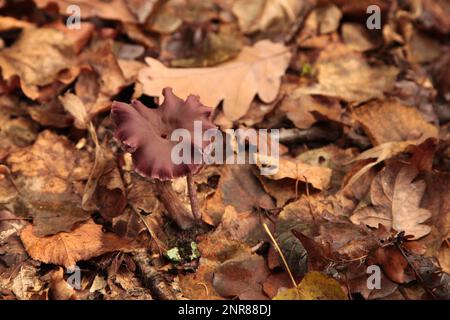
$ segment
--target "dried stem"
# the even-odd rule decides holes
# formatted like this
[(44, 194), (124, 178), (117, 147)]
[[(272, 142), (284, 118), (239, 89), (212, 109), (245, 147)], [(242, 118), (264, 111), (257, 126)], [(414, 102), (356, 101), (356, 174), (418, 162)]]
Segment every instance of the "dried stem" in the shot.
[(187, 178), (188, 193), (190, 201), (193, 216), (197, 219), (201, 220), (201, 214), (199, 208), (197, 195), (195, 183), (193, 180), (192, 175), (191, 173), (188, 173), (186, 178)]

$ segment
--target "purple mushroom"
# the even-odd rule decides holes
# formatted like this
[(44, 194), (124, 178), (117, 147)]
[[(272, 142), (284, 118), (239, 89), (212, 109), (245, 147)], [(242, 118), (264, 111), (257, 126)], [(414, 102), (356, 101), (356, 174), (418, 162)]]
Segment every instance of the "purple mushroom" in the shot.
[(174, 203), (174, 191), (167, 188), (168, 184), (164, 183), (178, 177), (187, 176), (189, 196), (191, 203), (193, 217), (199, 220), (200, 216), (197, 203), (194, 184), (192, 180), (192, 175), (197, 173), (201, 167), (203, 163), (194, 163), (194, 157), (196, 153), (202, 155), (207, 145), (202, 142), (197, 144), (195, 139), (189, 139), (192, 160), (177, 164), (172, 161), (172, 150), (178, 142), (170, 140), (172, 133), (178, 129), (185, 129), (194, 137), (194, 121), (201, 121), (201, 135), (205, 131), (216, 127), (210, 120), (212, 109), (203, 105), (200, 101), (198, 96), (190, 95), (185, 101), (176, 96), (170, 87), (163, 89), (164, 102), (156, 109), (149, 108), (139, 101), (134, 99), (131, 104), (114, 101), (111, 110), (111, 117), (116, 127), (114, 137), (126, 151), (132, 154), (134, 170), (142, 176), (154, 179), (160, 188), (160, 197), (166, 207), (167, 211), (173, 211), (172, 216), (181, 228), (186, 228), (192, 225), (186, 217), (182, 217), (186, 212), (179, 213), (184, 209), (178, 198), (178, 203)]

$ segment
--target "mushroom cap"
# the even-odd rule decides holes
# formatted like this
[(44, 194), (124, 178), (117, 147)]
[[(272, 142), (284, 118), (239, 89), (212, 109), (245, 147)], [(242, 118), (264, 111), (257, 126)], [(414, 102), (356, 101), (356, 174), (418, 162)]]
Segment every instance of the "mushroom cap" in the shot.
[[(207, 145), (203, 141), (200, 145), (195, 144), (194, 133), (194, 121), (202, 121), (202, 136), (204, 131), (216, 127), (210, 120), (212, 109), (203, 105), (198, 96), (190, 95), (185, 101), (176, 96), (169, 87), (163, 89), (164, 102), (156, 109), (149, 108), (136, 99), (130, 104), (114, 101), (111, 108), (111, 117), (116, 127), (114, 137), (121, 145), (124, 150), (132, 154), (134, 170), (144, 177), (168, 180), (187, 175), (189, 173), (196, 174), (203, 164), (194, 164), (194, 153), (202, 153)], [(177, 129), (186, 129), (191, 135), (190, 146), (185, 146), (191, 148), (191, 163), (174, 164), (171, 157), (172, 149), (178, 142), (170, 140), (171, 133)]]

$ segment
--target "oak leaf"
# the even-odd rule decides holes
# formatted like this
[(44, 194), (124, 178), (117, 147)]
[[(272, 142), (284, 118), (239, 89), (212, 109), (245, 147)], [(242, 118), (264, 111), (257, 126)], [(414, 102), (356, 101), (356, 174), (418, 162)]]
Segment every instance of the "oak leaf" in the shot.
[(289, 63), (291, 55), (286, 47), (281, 44), (273, 43), (267, 40), (257, 42), (253, 47), (244, 47), (236, 59), (218, 66), (209, 68), (187, 68), (179, 69), (166, 67), (157, 60), (149, 57), (145, 59), (149, 67), (142, 69), (138, 77), (143, 86), (143, 93), (152, 96), (162, 98), (161, 91), (167, 86), (172, 87), (176, 95), (184, 99), (193, 94), (199, 95), (203, 103), (214, 108), (223, 100), (223, 109), (226, 117), (232, 120), (238, 119), (246, 114), (256, 93), (262, 101), (268, 103), (275, 99), (279, 91), (281, 79)]
[(421, 180), (414, 180), (418, 174), (417, 169), (412, 166), (402, 165), (399, 163), (395, 163), (383, 169), (372, 182), (370, 193), (372, 205), (357, 210), (351, 218), (352, 222), (358, 224), (362, 222), (372, 227), (377, 227), (380, 223), (389, 229), (393, 229), (399, 232), (405, 231), (406, 235), (413, 235), (415, 240), (428, 234), (431, 230), (430, 226), (422, 224), (431, 217), (431, 212), (424, 208), (420, 208), (420, 204), (426, 187), (425, 181)]

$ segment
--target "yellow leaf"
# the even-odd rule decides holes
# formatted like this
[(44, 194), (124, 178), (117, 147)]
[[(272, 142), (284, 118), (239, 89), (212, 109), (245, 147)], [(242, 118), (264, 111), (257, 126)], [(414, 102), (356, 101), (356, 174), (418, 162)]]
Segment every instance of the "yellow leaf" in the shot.
[(313, 271), (306, 274), (300, 284), (298, 285), (297, 289), (293, 288), (282, 291), (277, 296), (272, 299), (276, 300), (348, 300), (346, 293), (342, 289), (339, 283), (335, 280), (317, 271)]

